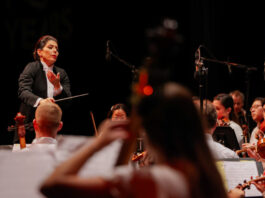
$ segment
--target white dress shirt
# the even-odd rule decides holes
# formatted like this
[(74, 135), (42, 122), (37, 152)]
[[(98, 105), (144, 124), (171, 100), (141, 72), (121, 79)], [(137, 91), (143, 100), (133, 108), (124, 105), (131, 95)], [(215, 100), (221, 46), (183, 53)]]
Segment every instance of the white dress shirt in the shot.
[(211, 134), (207, 133), (205, 134), (207, 143), (213, 156), (216, 160), (230, 158), (239, 158), (239, 156), (232, 150), (213, 140), (213, 138)]
[[(41, 61), (41, 62), (43, 66), (43, 71), (45, 71), (45, 75), (47, 82), (47, 97), (49, 98), (53, 98), (55, 96), (59, 95), (62, 91), (62, 86), (60, 86), (60, 88), (56, 90), (53, 85), (49, 80), (47, 76), (47, 73), (49, 70), (53, 72), (53, 66), (51, 66), (49, 67), (46, 63)], [(35, 103), (34, 106), (35, 107), (37, 107), (39, 103), (42, 98), (38, 98)]]
[(252, 130), (250, 139), (249, 143), (254, 144), (256, 144), (258, 141), (255, 136), (257, 135), (255, 135), (256, 133), (259, 129), (257, 126)]

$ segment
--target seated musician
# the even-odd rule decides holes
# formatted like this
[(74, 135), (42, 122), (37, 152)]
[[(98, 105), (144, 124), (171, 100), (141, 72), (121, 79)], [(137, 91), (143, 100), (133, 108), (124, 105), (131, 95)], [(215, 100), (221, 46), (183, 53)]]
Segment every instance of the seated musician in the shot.
[[(174, 83), (166, 83), (157, 90), (156, 94), (140, 97), (140, 99), (134, 101), (132, 114), (130, 121), (118, 121), (114, 122), (109, 120), (104, 121), (99, 128), (102, 134), (96, 138), (93, 143), (86, 144), (71, 157), (58, 166), (43, 182), (40, 189), (43, 194), (48, 197), (180, 197), (206, 197), (225, 198), (227, 195), (220, 175), (216, 167), (213, 159), (204, 137), (204, 133), (202, 124), (199, 113), (192, 101), (190, 92), (185, 88)], [(78, 175), (85, 162), (92, 156), (111, 142), (119, 138), (129, 140), (135, 136), (140, 130), (144, 130), (146, 134), (146, 149), (153, 152), (156, 156), (156, 163), (152, 166), (140, 169), (132, 169), (128, 170), (128, 166), (124, 167), (118, 167), (111, 172), (109, 176), (82, 178)]]
[(233, 90), (235, 91), (230, 92), (230, 96), (231, 95), (234, 102), (234, 112), (236, 116), (238, 119), (238, 123), (241, 127), (243, 130), (244, 125), (246, 125), (247, 124), (246, 111), (243, 107), (244, 107), (244, 94), (238, 90)]
[(230, 126), (234, 131), (239, 145), (241, 148), (243, 141), (243, 131), (241, 127), (236, 123), (236, 118), (234, 112), (233, 104), (233, 100), (231, 96), (229, 94), (221, 93), (214, 97), (213, 104), (215, 106), (217, 113), (217, 122), (219, 126)]
[(262, 138), (264, 134), (260, 130), (260, 126), (261, 124), (264, 120), (263, 112), (264, 112), (262, 105), (263, 105), (265, 100), (261, 97), (256, 97), (258, 98), (255, 98), (250, 109), (251, 114), (252, 118), (256, 123), (257, 124), (256, 127), (252, 130), (250, 139), (249, 143), (252, 144), (258, 143), (257, 142), (260, 137)]
[[(154, 163), (154, 160), (152, 156), (145, 150), (144, 149), (143, 142), (143, 138), (138, 138), (137, 141), (136, 151), (132, 153), (132, 160), (128, 163), (135, 167), (139, 167), (148, 166)], [(107, 115), (107, 118), (111, 119), (113, 121), (123, 120), (127, 120), (129, 116), (129, 111), (126, 105), (122, 103), (118, 103), (114, 105), (113, 105)]]
[(107, 115), (107, 119), (108, 118), (112, 120), (127, 120), (128, 116), (129, 116), (129, 112), (127, 107), (126, 105), (121, 103), (116, 103), (118, 104), (113, 105)]
[[(204, 102), (203, 107), (203, 115), (206, 121), (205, 126), (206, 137), (208, 145), (215, 159), (234, 158), (239, 158), (239, 156), (232, 150), (215, 141), (214, 141), (212, 136), (216, 128), (217, 124), (217, 113), (214, 105), (209, 101), (206, 102), (208, 103)], [(197, 104), (199, 103), (194, 103)]]
[(36, 136), (31, 145), (30, 148), (31, 149), (38, 146), (41, 147), (52, 145), (56, 146), (57, 142), (56, 138), (58, 131), (62, 129), (63, 124), (61, 120), (62, 116), (62, 111), (60, 107), (55, 103), (49, 99), (44, 99), (41, 103), (37, 108), (35, 114), (35, 119), (33, 120), (33, 124), (35, 131)]
[(261, 139), (263, 140), (264, 136), (264, 131), (265, 127), (264, 123), (265, 113), (265, 100), (262, 98), (259, 97), (255, 99), (252, 105), (251, 110), (252, 119), (255, 121), (256, 121), (257, 125), (253, 130), (252, 134), (251, 135), (250, 143), (247, 143), (243, 144), (243, 148), (247, 149), (248, 155), (258, 161), (261, 161), (264, 169), (265, 169), (265, 158), (261, 156), (265, 156), (265, 152), (264, 155), (260, 155), (257, 151), (258, 146), (263, 146), (263, 144), (259, 145), (259, 144), (258, 140)]

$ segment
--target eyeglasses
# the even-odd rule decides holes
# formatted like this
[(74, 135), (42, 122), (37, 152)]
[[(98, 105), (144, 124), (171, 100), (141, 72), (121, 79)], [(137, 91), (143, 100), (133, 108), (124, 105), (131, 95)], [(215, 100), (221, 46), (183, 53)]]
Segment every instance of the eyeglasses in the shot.
[(256, 108), (263, 106), (261, 105), (253, 105), (250, 109), (250, 110), (254, 109), (258, 109)]

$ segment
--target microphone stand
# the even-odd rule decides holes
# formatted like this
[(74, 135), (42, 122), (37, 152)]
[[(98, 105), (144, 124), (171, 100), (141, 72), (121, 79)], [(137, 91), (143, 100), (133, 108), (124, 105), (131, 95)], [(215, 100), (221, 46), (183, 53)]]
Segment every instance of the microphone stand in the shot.
[(120, 58), (120, 57), (116, 55), (110, 50), (109, 52), (111, 57), (112, 56), (117, 60), (125, 65), (131, 69), (133, 82), (135, 82), (137, 80), (138, 70), (139, 69), (136, 69), (135, 65), (130, 64), (124, 60)]
[(248, 66), (246, 65), (236, 63), (225, 61), (220, 61), (216, 59), (207, 58), (203, 57), (200, 57), (201, 59), (209, 62), (213, 62), (223, 64), (232, 66), (244, 69), (256, 71), (257, 69), (258, 68)]
[[(246, 110), (248, 110), (249, 106), (249, 98), (250, 84), (249, 77), (250, 71), (257, 71), (257, 68), (237, 63), (229, 62), (225, 61), (221, 61), (214, 59), (207, 58), (203, 57), (200, 57), (201, 59), (202, 60), (210, 62), (212, 62), (221, 64), (236, 67), (242, 69), (244, 69), (246, 73), (245, 79), (246, 87), (245, 98)], [(247, 122), (249, 125), (249, 116), (247, 116)]]
[[(203, 112), (203, 108), (204, 92), (204, 86), (205, 88), (205, 98), (207, 95), (207, 87), (208, 85), (207, 81), (208, 77), (208, 68), (205, 68), (202, 60), (203, 59), (199, 60), (196, 64), (197, 67), (198, 65), (198, 72), (199, 88), (199, 92), (200, 106), (200, 110), (202, 114)], [(204, 85), (205, 83), (205, 87)]]

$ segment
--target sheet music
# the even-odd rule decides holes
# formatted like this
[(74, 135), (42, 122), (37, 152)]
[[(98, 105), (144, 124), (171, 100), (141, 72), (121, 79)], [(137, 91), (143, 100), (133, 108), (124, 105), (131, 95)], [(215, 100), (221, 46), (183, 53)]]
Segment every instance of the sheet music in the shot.
[[(88, 177), (98, 175), (96, 176), (102, 175), (109, 174), (113, 168), (115, 164), (122, 145), (122, 140), (116, 140), (99, 151), (92, 156), (85, 164), (82, 168), (79, 173), (80, 176)], [(96, 137), (69, 136), (63, 136), (61, 140), (58, 141), (58, 145), (57, 150), (55, 154), (56, 162), (54, 163), (58, 164), (64, 161), (70, 157), (77, 149), (81, 147), (85, 144), (92, 143)]]
[(120, 140), (116, 140), (109, 145), (103, 148), (103, 149), (96, 153), (88, 160), (79, 173), (79, 175), (83, 177), (100, 176), (108, 176), (111, 174), (118, 157), (122, 145), (122, 141)]
[(54, 161), (53, 157), (47, 153), (31, 152), (14, 152), (3, 150), (0, 153), (0, 197), (16, 198), (20, 197), (41, 198), (45, 197), (39, 192), (39, 186), (42, 180), (50, 174), (54, 167), (53, 161)]
[[(221, 165), (224, 172), (222, 175), (223, 175), (224, 179), (226, 182), (226, 186), (229, 190), (235, 188), (239, 183), (243, 185), (244, 180), (249, 181), (251, 176), (255, 177), (259, 175), (257, 167), (256, 161), (250, 160), (245, 160), (239, 161), (241, 160), (237, 161), (221, 161), (217, 162), (222, 164), (218, 164)], [(250, 189), (246, 189), (245, 192), (245, 196), (248, 197), (257, 196), (261, 196), (262, 194), (258, 191), (254, 185), (251, 185)]]
[[(63, 136), (58, 142), (57, 149), (40, 149), (44, 147), (36, 149), (30, 149), (26, 152), (12, 152), (12, 150), (0, 150), (0, 197), (16, 198), (20, 197), (39, 198), (43, 198), (42, 194), (39, 191), (39, 186), (44, 179), (52, 172), (57, 165), (66, 160), (85, 143), (93, 142), (94, 138), (78, 136)], [(95, 154), (88, 160), (78, 174), (83, 177), (98, 176), (108, 176), (112, 174), (112, 170), (117, 159), (122, 143), (121, 139), (113, 142)]]

